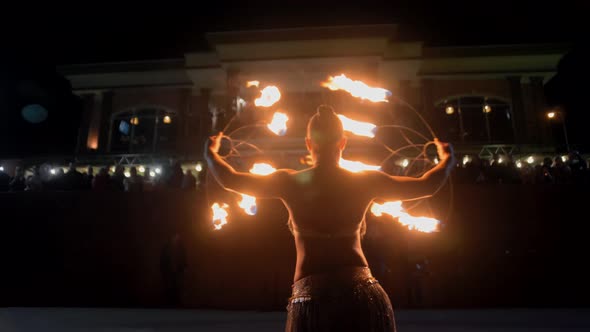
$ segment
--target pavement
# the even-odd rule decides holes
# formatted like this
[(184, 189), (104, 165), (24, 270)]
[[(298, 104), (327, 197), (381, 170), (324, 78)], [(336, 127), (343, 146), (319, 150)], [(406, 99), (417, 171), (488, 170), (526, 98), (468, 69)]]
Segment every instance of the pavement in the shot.
[[(170, 332), (203, 331), (219, 332), (226, 331), (253, 331), (262, 332), (283, 330), (286, 316), (286, 312), (221, 311), (211, 310), (137, 309), (98, 308), (1, 308), (0, 313), (0, 332), (51, 332), (55, 331), (114, 332)], [(560, 331), (590, 331), (590, 309), (500, 309), (496, 310), (405, 310), (395, 312), (398, 332), (422, 332), (479, 331), (510, 332), (537, 331), (541, 332)]]

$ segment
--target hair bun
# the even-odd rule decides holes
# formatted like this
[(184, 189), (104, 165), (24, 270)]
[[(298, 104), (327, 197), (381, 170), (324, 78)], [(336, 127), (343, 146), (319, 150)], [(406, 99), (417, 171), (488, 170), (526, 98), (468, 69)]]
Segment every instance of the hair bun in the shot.
[(321, 105), (317, 108), (317, 112), (320, 117), (328, 117), (332, 115), (335, 115), (335, 111), (334, 111), (333, 107), (332, 107), (328, 105)]

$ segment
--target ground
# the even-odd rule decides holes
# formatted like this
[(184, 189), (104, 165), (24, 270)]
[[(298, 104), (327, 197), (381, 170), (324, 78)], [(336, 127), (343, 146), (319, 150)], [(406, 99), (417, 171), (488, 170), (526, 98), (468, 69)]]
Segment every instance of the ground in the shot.
[[(118, 332), (169, 332), (202, 331), (220, 332), (225, 331), (282, 331), (286, 315), (284, 312), (214, 311), (202, 310), (111, 309), (62, 308), (0, 308), (0, 332), (47, 332), (51, 331)], [(523, 309), (495, 310), (396, 311), (397, 328), (399, 332), (458, 331), (544, 331), (590, 331), (590, 309), (545, 309), (541, 310)]]

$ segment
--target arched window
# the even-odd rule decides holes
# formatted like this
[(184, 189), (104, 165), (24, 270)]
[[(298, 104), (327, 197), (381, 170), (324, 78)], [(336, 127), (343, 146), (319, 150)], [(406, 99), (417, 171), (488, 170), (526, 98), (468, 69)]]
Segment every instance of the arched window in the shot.
[(167, 151), (173, 148), (178, 124), (176, 112), (164, 108), (156, 107), (142, 107), (130, 109), (113, 114), (111, 120), (109, 147), (109, 152), (126, 153), (147, 153)]
[(495, 97), (477, 96), (460, 96), (448, 98), (439, 102), (435, 105), (435, 111), (444, 116), (441, 135), (447, 140), (457, 142), (480, 143), (513, 143), (514, 137), (512, 112), (510, 103), (500, 98)]

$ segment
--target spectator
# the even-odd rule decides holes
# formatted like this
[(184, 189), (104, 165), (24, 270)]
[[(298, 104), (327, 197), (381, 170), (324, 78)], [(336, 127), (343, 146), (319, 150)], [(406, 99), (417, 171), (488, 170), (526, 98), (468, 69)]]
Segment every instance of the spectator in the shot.
[(496, 153), (493, 157), (491, 166), (487, 168), (487, 174), (486, 178), (488, 179), (489, 183), (503, 183), (504, 175), (506, 171), (505, 168), (505, 164), (502, 164), (502, 161), (504, 161), (505, 157)]
[(503, 183), (514, 184), (518, 184), (522, 183), (520, 173), (513, 159), (512, 155), (508, 155), (507, 158), (505, 171), (504, 176)]
[(197, 184), (199, 189), (205, 184), (205, 180), (207, 172), (206, 168), (204, 168), (199, 172), (197, 174)]
[(2, 170), (0, 170), (0, 192), (4, 192), (9, 191), (10, 176)]
[(125, 191), (128, 192), (142, 192), (143, 190), (143, 178), (137, 174), (137, 170), (136, 167), (131, 167), (130, 171), (130, 175), (129, 178), (125, 178), (124, 181)]
[(64, 190), (64, 182), (63, 184), (64, 178), (64, 172), (62, 168), (58, 166), (55, 170), (55, 172), (49, 182), (49, 187), (54, 190)]
[(521, 175), (522, 183), (525, 184), (534, 184), (535, 182), (535, 176), (534, 169), (530, 164), (526, 163), (522, 165), (521, 171)]
[(143, 177), (144, 183), (149, 182), (151, 182), (151, 177), (150, 175), (151, 171), (150, 167), (145, 167), (145, 169)]
[(485, 164), (484, 161), (476, 155), (477, 156), (473, 156), (473, 158), (469, 164), (468, 171), (468, 173), (471, 179), (476, 183), (483, 183), (487, 181), (484, 169), (485, 169), (487, 160)]
[(26, 184), (24, 175), (24, 171), (25, 170), (20, 167), (16, 167), (15, 172), (15, 176), (10, 180), (9, 187), (10, 191), (16, 192), (17, 191), (24, 191), (26, 187)]
[(26, 188), (27, 191), (42, 191), (43, 189), (43, 183), (40, 171), (40, 167), (39, 166), (35, 166), (33, 171), (33, 175), (27, 179)]
[(182, 169), (179, 162), (174, 162), (171, 166), (167, 171), (166, 173), (165, 183), (168, 188), (172, 188), (179, 189), (182, 187), (182, 183), (184, 175), (183, 174)]
[(63, 190), (76, 191), (84, 189), (85, 182), (85, 178), (81, 173), (76, 170), (75, 163), (70, 163), (69, 166), (68, 172), (64, 174), (63, 179)]
[(125, 178), (124, 171), (124, 167), (121, 165), (116, 165), (114, 174), (111, 178), (111, 188), (116, 191), (124, 191), (125, 189), (124, 182)]
[(102, 167), (94, 178), (92, 182), (92, 186), (93, 190), (100, 191), (105, 191), (110, 189), (110, 177), (108, 173), (108, 168), (106, 167)]
[(149, 174), (152, 172), (150, 168), (151, 167), (145, 167), (145, 171), (143, 177), (143, 190), (146, 191), (153, 191), (154, 189), (154, 180), (152, 176)]
[(551, 173), (551, 167), (553, 162), (551, 158), (545, 157), (542, 165), (536, 165), (535, 168), (535, 182), (538, 184), (550, 184), (555, 182)]
[(192, 190), (191, 191), (196, 189), (196, 179), (191, 170), (187, 170), (184, 176), (182, 184), (182, 189), (188, 190)]
[(92, 184), (94, 177), (94, 170), (92, 166), (88, 166), (87, 171), (84, 178), (85, 182), (85, 186), (88, 190), (92, 189)]
[(553, 169), (550, 170), (555, 181), (555, 183), (562, 183), (560, 184), (569, 183), (570, 181), (571, 175), (571, 171), (568, 165), (565, 164), (561, 156), (555, 157)]
[(573, 151), (569, 153), (568, 160), (568, 165), (571, 170), (571, 174), (573, 182), (578, 183), (587, 183), (587, 173), (588, 167), (585, 160), (581, 156), (578, 151)]

